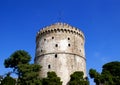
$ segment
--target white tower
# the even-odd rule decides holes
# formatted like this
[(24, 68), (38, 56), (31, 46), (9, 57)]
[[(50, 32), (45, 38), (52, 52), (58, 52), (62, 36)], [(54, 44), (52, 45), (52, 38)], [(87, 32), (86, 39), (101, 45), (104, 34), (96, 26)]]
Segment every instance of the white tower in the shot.
[(47, 72), (50, 71), (55, 71), (58, 76), (60, 77), (63, 82), (63, 85), (66, 85), (70, 79), (70, 76), (73, 72), (78, 71), (82, 71), (84, 72), (84, 76), (86, 76), (86, 62), (84, 48), (84, 34), (78, 29), (67, 24), (63, 23), (57, 23), (50, 26), (48, 26), (39, 31), (36, 37), (36, 50), (35, 63), (36, 63), (42, 66), (42, 68), (40, 72), (40, 76), (43, 77), (47, 77)]

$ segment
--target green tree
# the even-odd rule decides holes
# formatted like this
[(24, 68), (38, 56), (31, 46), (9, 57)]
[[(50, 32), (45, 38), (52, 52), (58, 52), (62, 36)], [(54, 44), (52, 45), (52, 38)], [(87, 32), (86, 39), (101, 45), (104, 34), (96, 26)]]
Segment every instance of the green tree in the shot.
[(43, 78), (42, 83), (44, 85), (62, 85), (62, 81), (61, 83), (60, 78), (59, 76), (58, 78), (55, 72), (48, 72), (47, 74), (47, 78)]
[(19, 50), (15, 52), (9, 57), (9, 58), (5, 60), (4, 64), (6, 68), (13, 68), (13, 73), (16, 73), (18, 75), (17, 84), (18, 85), (41, 85), (41, 81), (39, 77), (38, 78), (39, 74), (39, 73), (41, 66), (34, 64), (29, 64), (31, 57), (28, 53), (29, 52), (27, 52), (23, 50)]
[(94, 81), (96, 84), (97, 85), (103, 84), (106, 85), (119, 85), (120, 83), (120, 62), (116, 61), (112, 62), (110, 62), (103, 65), (102, 70), (102, 71), (103, 72), (99, 73), (95, 70), (94, 69), (90, 69), (89, 72), (90, 77), (94, 79)]
[(5, 78), (3, 78), (0, 85), (15, 85), (16, 84), (16, 80), (11, 77), (10, 77), (9, 73)]
[(20, 73), (20, 75), (18, 81), (18, 85), (41, 85), (42, 84), (40, 79), (39, 76), (40, 66), (35, 64), (30, 64), (32, 65), (26, 64), (22, 64), (18, 65), (18, 70)]
[(0, 75), (0, 84), (3, 79), (3, 75)]
[(84, 73), (80, 71), (78, 71), (74, 72), (73, 74), (71, 74), (70, 78), (71, 76), (69, 83), (69, 85), (89, 85), (89, 82), (86, 76), (86, 78), (83, 78)]
[(29, 53), (23, 50), (17, 50), (19, 51), (15, 51), (9, 58), (5, 59), (4, 64), (6, 68), (13, 68), (13, 72), (18, 73), (19, 73), (18, 70), (18, 65), (23, 64), (28, 64), (31, 58), (32, 57), (28, 54)]

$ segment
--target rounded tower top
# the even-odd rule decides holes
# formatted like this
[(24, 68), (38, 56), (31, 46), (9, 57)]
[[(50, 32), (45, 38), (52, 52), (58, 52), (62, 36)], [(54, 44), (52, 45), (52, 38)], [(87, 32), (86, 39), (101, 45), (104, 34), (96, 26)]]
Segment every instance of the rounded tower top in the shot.
[(51, 24), (51, 25), (41, 29), (42, 30), (38, 31), (36, 38), (36, 41), (40, 35), (53, 32), (61, 31), (65, 32), (69, 32), (74, 33), (80, 35), (83, 39), (84, 41), (84, 35), (82, 31), (77, 28), (65, 23), (57, 22), (59, 23)]

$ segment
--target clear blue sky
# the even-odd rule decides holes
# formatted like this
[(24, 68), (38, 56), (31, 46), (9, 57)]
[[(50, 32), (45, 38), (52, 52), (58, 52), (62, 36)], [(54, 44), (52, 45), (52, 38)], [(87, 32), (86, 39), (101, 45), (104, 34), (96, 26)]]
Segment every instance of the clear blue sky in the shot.
[[(32, 64), (34, 59), (35, 53), (35, 40), (37, 31), (41, 28), (59, 21), (67, 23), (75, 27), (79, 28), (84, 32), (86, 39), (85, 47), (87, 63), (87, 74), (90, 68), (92, 68), (97, 69), (100, 73), (101, 71), (102, 65), (108, 62), (113, 61), (120, 61), (120, 0), (0, 0), (0, 75), (1, 75), (9, 71), (9, 70), (4, 68), (4, 60), (10, 56), (14, 51), (21, 49), (28, 51), (32, 57)], [(92, 81), (90, 85), (94, 85)]]

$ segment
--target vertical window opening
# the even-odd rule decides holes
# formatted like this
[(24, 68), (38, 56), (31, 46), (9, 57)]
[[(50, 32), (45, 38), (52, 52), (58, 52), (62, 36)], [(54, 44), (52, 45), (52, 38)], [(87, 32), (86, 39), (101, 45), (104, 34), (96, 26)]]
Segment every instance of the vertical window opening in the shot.
[(41, 53), (43, 51), (41, 48)]
[(52, 66), (48, 65), (48, 69), (52, 68), (50, 67)]
[(57, 54), (55, 54), (55, 58), (57, 58)]
[(58, 47), (58, 44), (54, 45), (57, 47)]
[(43, 40), (46, 41), (46, 39)]
[(70, 40), (69, 36), (68, 39), (69, 40)]
[(70, 47), (70, 44), (67, 45)]

